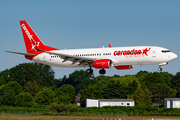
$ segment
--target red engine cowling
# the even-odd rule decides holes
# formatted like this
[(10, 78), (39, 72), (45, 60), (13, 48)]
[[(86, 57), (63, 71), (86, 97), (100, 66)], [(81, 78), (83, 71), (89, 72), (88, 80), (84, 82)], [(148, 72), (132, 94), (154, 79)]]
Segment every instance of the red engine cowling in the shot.
[(131, 69), (133, 68), (133, 65), (123, 65), (119, 66), (116, 66), (114, 67), (118, 70), (122, 70)]
[(112, 61), (109, 59), (102, 59), (98, 60), (95, 60), (94, 62), (94, 66), (96, 69), (100, 69), (109, 68), (112, 66)]

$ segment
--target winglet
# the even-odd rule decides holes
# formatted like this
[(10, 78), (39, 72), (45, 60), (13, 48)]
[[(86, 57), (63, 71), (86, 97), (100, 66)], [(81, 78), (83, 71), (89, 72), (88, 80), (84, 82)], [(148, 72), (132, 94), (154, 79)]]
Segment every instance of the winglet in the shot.
[(109, 45), (110, 49), (112, 47), (110, 43)]

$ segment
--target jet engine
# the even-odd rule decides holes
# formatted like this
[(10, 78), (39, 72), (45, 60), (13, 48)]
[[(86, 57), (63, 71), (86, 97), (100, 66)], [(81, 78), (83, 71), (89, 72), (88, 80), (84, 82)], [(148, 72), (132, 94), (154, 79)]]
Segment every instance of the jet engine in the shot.
[(122, 70), (131, 69), (135, 66), (131, 65), (123, 65), (119, 66), (115, 66), (115, 68), (118, 70)]
[(102, 59), (98, 60), (95, 60), (94, 62), (94, 66), (96, 69), (100, 69), (109, 68), (112, 66), (112, 61), (109, 59)]

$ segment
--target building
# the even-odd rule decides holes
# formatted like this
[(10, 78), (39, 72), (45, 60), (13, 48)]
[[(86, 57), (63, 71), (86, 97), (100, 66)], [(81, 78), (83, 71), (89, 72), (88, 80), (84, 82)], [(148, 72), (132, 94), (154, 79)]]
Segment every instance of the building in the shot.
[(75, 96), (76, 98), (75, 97), (75, 102), (79, 108), (80, 106), (81, 108), (80, 101), (81, 94), (77, 94), (79, 95)]
[(86, 99), (85, 104), (86, 109), (88, 107), (99, 107), (99, 101), (98, 100), (90, 99)]
[(165, 98), (164, 101), (164, 107), (167, 108), (180, 108), (180, 98)]
[(164, 101), (164, 107), (166, 108), (170, 108), (170, 98), (165, 98)]
[(152, 105), (150, 106), (157, 107), (161, 106), (161, 104), (159, 103), (152, 103)]
[(171, 98), (170, 101), (170, 108), (180, 108), (180, 98)]
[(86, 99), (86, 107), (97, 107), (112, 106), (135, 106), (135, 101), (132, 99), (100, 99), (96, 100), (92, 99)]

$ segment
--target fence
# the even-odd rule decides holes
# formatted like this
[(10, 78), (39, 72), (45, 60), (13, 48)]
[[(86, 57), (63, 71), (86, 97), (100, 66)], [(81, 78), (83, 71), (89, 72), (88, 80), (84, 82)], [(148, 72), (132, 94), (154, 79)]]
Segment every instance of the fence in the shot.
[(7, 114), (16, 115), (53, 115), (68, 116), (110, 116), (114, 117), (123, 116), (180, 116), (180, 113), (171, 113), (167, 112), (165, 113), (161, 113), (145, 112), (59, 112), (61, 113), (56, 112), (52, 112), (38, 111), (34, 112), (36, 111), (0, 111), (1, 116), (3, 114), (9, 115)]

